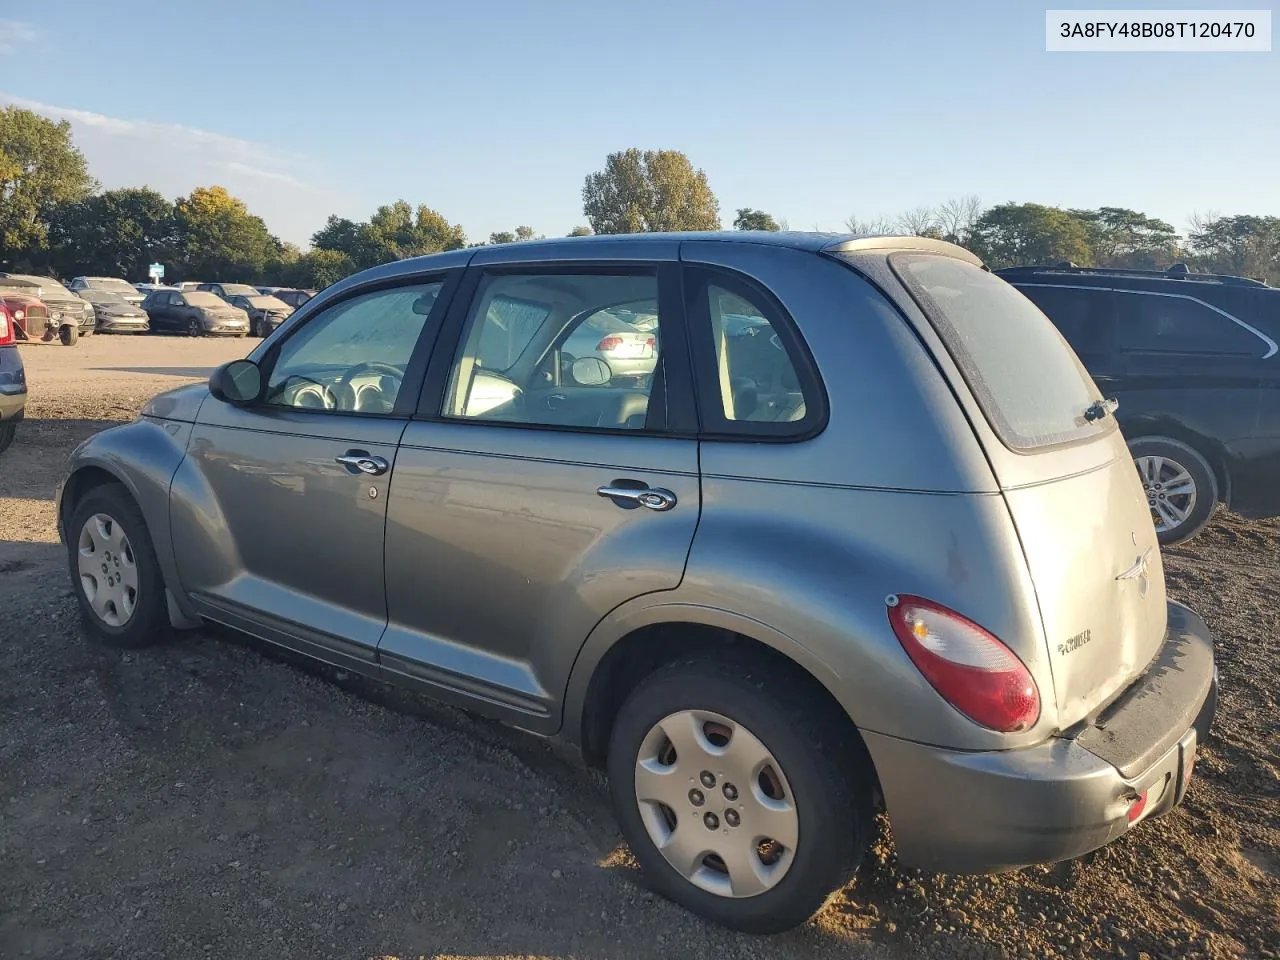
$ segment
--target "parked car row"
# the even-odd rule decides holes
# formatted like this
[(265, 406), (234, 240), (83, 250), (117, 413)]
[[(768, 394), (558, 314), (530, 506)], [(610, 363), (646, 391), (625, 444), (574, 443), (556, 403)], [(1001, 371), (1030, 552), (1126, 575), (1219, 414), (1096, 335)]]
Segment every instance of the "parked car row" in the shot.
[(185, 281), (177, 285), (133, 284), (116, 277), (78, 276), (65, 287), (53, 278), (0, 272), (0, 302), (4, 302), (16, 340), (51, 340), (58, 337), (64, 345), (74, 345), (79, 337), (95, 333), (143, 333), (151, 330), (187, 333), (194, 336), (213, 334), (266, 337), (316, 291), (276, 287), (259, 287), (246, 284)]

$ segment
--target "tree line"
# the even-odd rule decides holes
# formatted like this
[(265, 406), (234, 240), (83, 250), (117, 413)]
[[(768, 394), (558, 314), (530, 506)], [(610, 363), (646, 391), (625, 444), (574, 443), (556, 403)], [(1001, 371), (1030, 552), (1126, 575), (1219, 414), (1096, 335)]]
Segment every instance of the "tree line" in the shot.
[[(475, 242), (437, 210), (402, 200), (380, 206), (364, 222), (330, 215), (305, 252), (273, 235), (262, 220), (222, 186), (199, 187), (172, 201), (146, 186), (101, 191), (73, 140), (70, 126), (17, 107), (0, 109), (0, 269), (68, 277), (80, 274), (145, 279), (150, 262), (166, 264), (166, 281), (225, 279), (318, 289), (366, 267), (404, 258), (477, 245), (519, 242), (539, 236), (531, 226), (519, 225)], [(1162, 268), (1181, 261), (1194, 270), (1247, 275), (1280, 285), (1280, 216), (1195, 216), (1185, 237), (1167, 222), (1127, 208), (1068, 209), (1033, 203), (1002, 203), (987, 207), (974, 195), (869, 221), (850, 215), (843, 225), (856, 233), (903, 233), (944, 239), (972, 250), (992, 267), (1069, 262), (1084, 266)], [(706, 174), (679, 151), (630, 149), (608, 155), (602, 169), (586, 176), (582, 191), (584, 224), (569, 234), (721, 229), (721, 211)], [(736, 230), (787, 230), (787, 222), (756, 208), (738, 208), (731, 223)]]

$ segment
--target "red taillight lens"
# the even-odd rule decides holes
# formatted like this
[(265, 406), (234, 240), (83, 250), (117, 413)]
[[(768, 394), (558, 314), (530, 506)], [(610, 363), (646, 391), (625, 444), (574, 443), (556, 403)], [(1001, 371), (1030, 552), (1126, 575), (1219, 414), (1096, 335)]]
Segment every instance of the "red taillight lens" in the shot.
[(16, 339), (15, 332), (11, 321), (8, 314), (4, 309), (0, 308), (0, 345), (5, 345), (14, 343)]
[(1145, 808), (1148, 797), (1147, 791), (1145, 791), (1133, 801), (1127, 813), (1127, 819), (1129, 823), (1133, 823), (1140, 818)]
[(646, 339), (645, 345), (651, 349), (656, 349), (656, 336), (651, 336)]
[(888, 612), (892, 629), (915, 666), (946, 701), (975, 723), (1000, 732), (1016, 732), (1029, 729), (1039, 717), (1040, 703), (1036, 684), (1019, 658), (992, 634), (966, 618), (943, 606), (915, 596), (900, 596)]
[(600, 352), (609, 352), (619, 347), (623, 344), (624, 340), (621, 336), (614, 335), (610, 335), (603, 338), (598, 344), (596, 349)]

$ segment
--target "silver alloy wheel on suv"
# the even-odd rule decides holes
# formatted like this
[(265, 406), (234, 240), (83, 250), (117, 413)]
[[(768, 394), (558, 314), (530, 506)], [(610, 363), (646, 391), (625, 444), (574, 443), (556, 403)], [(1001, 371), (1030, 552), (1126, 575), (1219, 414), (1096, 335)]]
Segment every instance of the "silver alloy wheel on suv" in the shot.
[(191, 318), (188, 322), (187, 331), (188, 335), (194, 337), (200, 337), (203, 333), (202, 325), (199, 320), (195, 318)]
[(669, 864), (694, 885), (710, 893), (728, 897), (751, 897), (769, 890), (783, 879), (792, 864), (799, 839), (799, 822), (790, 787), (776, 759), (750, 730), (725, 716), (707, 710), (686, 710), (671, 714), (652, 727), (641, 746), (635, 769), (636, 798), (647, 834)]
[(122, 526), (107, 514), (97, 513), (87, 519), (81, 527), (78, 542), (78, 568), (82, 590), (94, 614), (108, 626), (120, 628), (126, 625), (134, 613), (138, 598), (139, 579), (135, 556)]
[(1218, 501), (1218, 488), (1215, 474), (1207, 461), (1195, 448), (1172, 437), (1153, 436), (1136, 438), (1128, 444), (1147, 502), (1160, 545), (1169, 546), (1184, 542), (1197, 534), (1209, 520)]

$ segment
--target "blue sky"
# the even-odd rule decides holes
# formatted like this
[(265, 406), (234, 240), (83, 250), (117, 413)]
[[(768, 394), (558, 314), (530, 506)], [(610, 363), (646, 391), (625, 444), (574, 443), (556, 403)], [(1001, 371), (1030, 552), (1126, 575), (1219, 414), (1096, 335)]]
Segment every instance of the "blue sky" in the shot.
[[(738, 206), (763, 208), (798, 229), (837, 229), (852, 212), (865, 219), (973, 192), (986, 203), (1029, 200), (1066, 206), (1126, 205), (1169, 220), (1182, 229), (1193, 212), (1280, 214), (1280, 54), (1051, 54), (1044, 51), (1044, 3), (1010, 2), (671, 0), (487, 0), (477, 3), (400, 0), (222, 0), (218, 4), (185, 0), (6, 0), (0, 8), (0, 99), (70, 119), (94, 174), (108, 187), (149, 184), (172, 198), (199, 184), (222, 183), (241, 197), (283, 238), (304, 244), (330, 212), (363, 219), (380, 203), (402, 198), (434, 207), (477, 239), (523, 223), (552, 236), (583, 222), (580, 193), (584, 175), (601, 167), (607, 153), (630, 146), (682, 149), (708, 175), (727, 226)], [(1267, 5), (1197, 1), (1199, 8)]]

